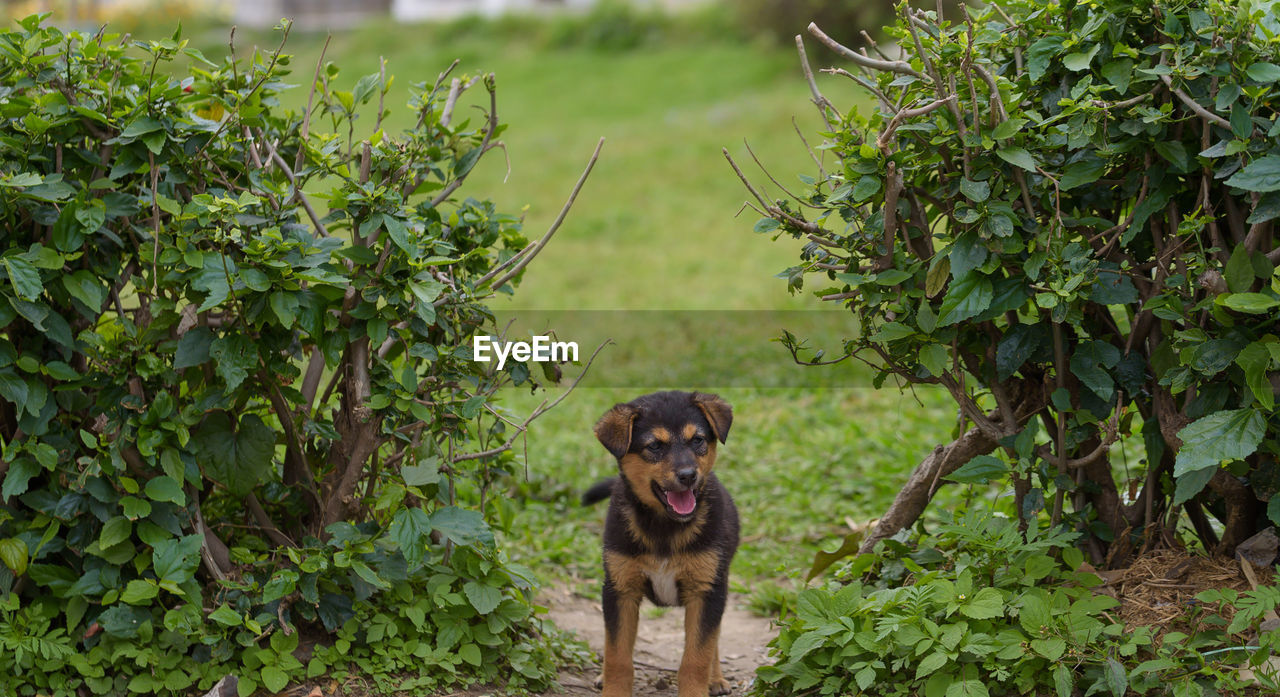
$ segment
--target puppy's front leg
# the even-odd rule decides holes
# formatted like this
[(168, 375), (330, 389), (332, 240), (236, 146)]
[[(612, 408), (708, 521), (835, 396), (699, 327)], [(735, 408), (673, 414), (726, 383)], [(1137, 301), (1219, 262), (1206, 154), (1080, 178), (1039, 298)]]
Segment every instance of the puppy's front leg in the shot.
[(718, 584), (707, 593), (690, 597), (686, 601), (684, 654), (678, 674), (678, 697), (708, 697), (711, 688), (719, 688), (720, 684), (710, 685), (713, 675), (722, 682), (718, 662), (718, 640), (720, 623), (727, 599), (727, 584), (722, 589)]
[(606, 633), (605, 651), (603, 671), (603, 697), (631, 697), (634, 677), (633, 655), (638, 623), (641, 596), (633, 593), (619, 593), (606, 574), (602, 598), (602, 602)]

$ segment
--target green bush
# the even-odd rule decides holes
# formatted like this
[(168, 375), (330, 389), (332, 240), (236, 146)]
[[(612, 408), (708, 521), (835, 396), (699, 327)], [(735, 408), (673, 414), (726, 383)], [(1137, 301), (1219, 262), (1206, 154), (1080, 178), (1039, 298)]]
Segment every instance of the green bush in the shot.
[[(1280, 46), (1276, 14), (1236, 3), (1155, 4), (1114, 0), (1089, 4), (1012, 2), (975, 11), (971, 22), (935, 22), (932, 13), (909, 10), (890, 32), (906, 50), (905, 60), (882, 61), (846, 50), (848, 58), (874, 73), (875, 82), (852, 74), (880, 105), (868, 118), (826, 109), (833, 131), (828, 150), (839, 159), (793, 201), (759, 201), (767, 217), (756, 229), (782, 231), (807, 241), (800, 263), (785, 273), (793, 292), (805, 284), (854, 313), (862, 332), (841, 353), (870, 357), (886, 379), (945, 386), (974, 430), (957, 441), (956, 457), (931, 459), (941, 477), (980, 454), (970, 467), (1014, 483), (1018, 516), (1028, 525), (1044, 510), (1053, 526), (1067, 522), (1089, 533), (1079, 541), (1095, 565), (1121, 565), (1178, 521), (1173, 510), (1186, 510), (1206, 548), (1228, 554), (1269, 519), (1280, 522), (1274, 377), (1280, 350), (1272, 323), (1280, 298), (1275, 218), (1280, 215)], [(1119, 443), (1131, 454), (1132, 466), (1113, 458)], [(1221, 537), (1206, 517), (1221, 519)]]
[[(942, 385), (960, 410), (955, 441), (926, 457), (870, 536), (851, 535), (836, 553), (818, 555), (814, 573), (858, 551), (859, 570), (903, 540), (941, 483), (1011, 485), (1013, 497), (992, 503), (1029, 542), (1073, 534), (1071, 553), (1098, 568), (1122, 567), (1146, 549), (1178, 544), (1184, 511), (1204, 549), (1227, 556), (1255, 532), (1280, 521), (1276, 386), (1280, 347), (1273, 321), (1280, 303), (1280, 246), (1274, 223), (1280, 212), (1280, 27), (1273, 2), (1036, 2), (1012, 0), (948, 21), (904, 5), (888, 34), (903, 50), (900, 58), (859, 54), (814, 26), (809, 31), (850, 66), (836, 78), (868, 91), (878, 106), (867, 117), (835, 108), (816, 79), (810, 87), (829, 129), (819, 150), (830, 155), (793, 195), (775, 201), (747, 182), (762, 218), (755, 231), (804, 240), (800, 262), (782, 273), (792, 293), (804, 289), (850, 310), (859, 330), (836, 351), (815, 354), (799, 336), (783, 336), (798, 361), (817, 364), (854, 358), (873, 364), (882, 383)], [(954, 598), (965, 564), (959, 561), (916, 576), (898, 575), (910, 587), (868, 594), (855, 587), (820, 592), (836, 613), (797, 612), (776, 644), (780, 664), (761, 673), (781, 693), (801, 691), (944, 695), (1101, 691), (1200, 694), (1201, 686), (1237, 690), (1230, 675), (1194, 683), (1181, 680), (1198, 654), (1131, 644), (1134, 628), (1109, 628), (1118, 643), (1063, 637), (1080, 652), (1064, 669), (1033, 641), (1025, 658), (1009, 671), (990, 661), (1016, 616), (1026, 632), (1026, 600), (1047, 592), (974, 575), (974, 591), (1002, 601), (999, 616), (955, 619)], [(886, 615), (908, 615), (917, 628), (959, 622), (958, 636), (986, 636), (974, 651), (953, 643), (941, 657), (918, 636), (880, 625)], [(1213, 638), (1223, 659), (1245, 645), (1254, 660), (1267, 657), (1275, 632), (1256, 643), (1225, 638), (1257, 623), (1251, 622)], [(1055, 612), (1075, 612), (1071, 587), (1048, 591)], [(830, 671), (843, 659), (854, 659), (858, 672)], [(848, 27), (834, 27), (831, 35), (854, 38)], [(1254, 604), (1274, 596), (1274, 589), (1261, 589)]]
[[(1211, 694), (1249, 694), (1250, 684), (1236, 672), (1241, 663), (1257, 667), (1269, 659), (1280, 637), (1280, 630), (1266, 633), (1252, 646), (1245, 646), (1259, 618), (1280, 603), (1280, 589), (1268, 586), (1247, 594), (1233, 623), (1210, 611), (1197, 619), (1194, 632), (1167, 631), (1157, 640), (1155, 627), (1127, 628), (1106, 612), (1120, 605), (1116, 599), (1092, 590), (1103, 581), (1082, 566), (1083, 554), (1070, 544), (1077, 533), (1021, 533), (1015, 519), (966, 511), (910, 546), (897, 538), (885, 540), (881, 556), (863, 555), (843, 566), (828, 585), (801, 591), (773, 646), (778, 662), (758, 669), (763, 694), (801, 693), (941, 697), (988, 695), (1052, 695), (1107, 694), (1116, 697), (1132, 694), (1196, 697)], [(1200, 593), (1200, 601), (1233, 603), (1241, 599), (1234, 591)], [(1257, 679), (1268, 689), (1280, 688), (1276, 675), (1259, 670)], [(863, 585), (862, 576), (875, 575), (878, 583)]]
[[(538, 248), (525, 242), (518, 219), (457, 191), (479, 158), (497, 144), (494, 76), (463, 76), (452, 89), (447, 75), (408, 90), (418, 126), (394, 137), (381, 129), (393, 77), (384, 71), (344, 81), (332, 63), (304, 71), (309, 109), (300, 115), (279, 107), (290, 58), (276, 50), (214, 64), (180, 38), (133, 43), (114, 35), (65, 34), (33, 17), (0, 34), (0, 480), (0, 690), (8, 694), (184, 694), (235, 672), (243, 695), (261, 686), (273, 692), (305, 676), (359, 674), (389, 692), (403, 676), (420, 692), (482, 680), (538, 690), (549, 684), (568, 648), (533, 612), (529, 571), (507, 562), (483, 513), (511, 505), (486, 494), (493, 480), (510, 468), (514, 420), (490, 403), (499, 384), (530, 382), (527, 365), (513, 362), (497, 374), (470, 360), (471, 336), (496, 332), (484, 299), (509, 289)], [(477, 85), (488, 93), (489, 112), (473, 122), (451, 112), (458, 90)]]

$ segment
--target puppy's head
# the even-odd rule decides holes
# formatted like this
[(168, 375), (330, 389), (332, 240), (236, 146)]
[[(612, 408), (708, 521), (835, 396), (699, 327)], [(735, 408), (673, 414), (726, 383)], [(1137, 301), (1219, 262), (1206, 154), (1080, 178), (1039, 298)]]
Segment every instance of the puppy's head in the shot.
[(621, 474), (631, 490), (643, 504), (677, 521), (693, 520), (703, 488), (715, 462), (717, 441), (725, 443), (732, 421), (732, 407), (717, 395), (672, 391), (646, 395), (628, 403), (615, 405), (596, 424), (595, 433), (600, 442), (617, 458)]

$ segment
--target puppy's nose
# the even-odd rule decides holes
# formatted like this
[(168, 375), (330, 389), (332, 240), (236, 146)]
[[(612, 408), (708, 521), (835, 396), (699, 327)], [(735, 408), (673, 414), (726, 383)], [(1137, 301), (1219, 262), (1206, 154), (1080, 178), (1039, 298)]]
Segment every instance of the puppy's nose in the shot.
[(676, 478), (679, 483), (686, 486), (691, 486), (697, 478), (697, 472), (696, 468), (687, 468), (678, 471), (676, 474)]

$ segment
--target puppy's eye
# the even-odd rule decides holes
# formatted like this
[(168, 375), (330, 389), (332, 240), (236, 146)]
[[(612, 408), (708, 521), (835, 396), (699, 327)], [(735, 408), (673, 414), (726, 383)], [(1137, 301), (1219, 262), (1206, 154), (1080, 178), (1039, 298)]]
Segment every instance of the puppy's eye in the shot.
[(658, 441), (655, 441), (650, 443), (646, 446), (646, 450), (651, 453), (657, 453), (661, 451), (663, 447), (662, 443)]
[(689, 444), (695, 447), (700, 447), (706, 443), (705, 439), (700, 435), (696, 435), (689, 440)]

